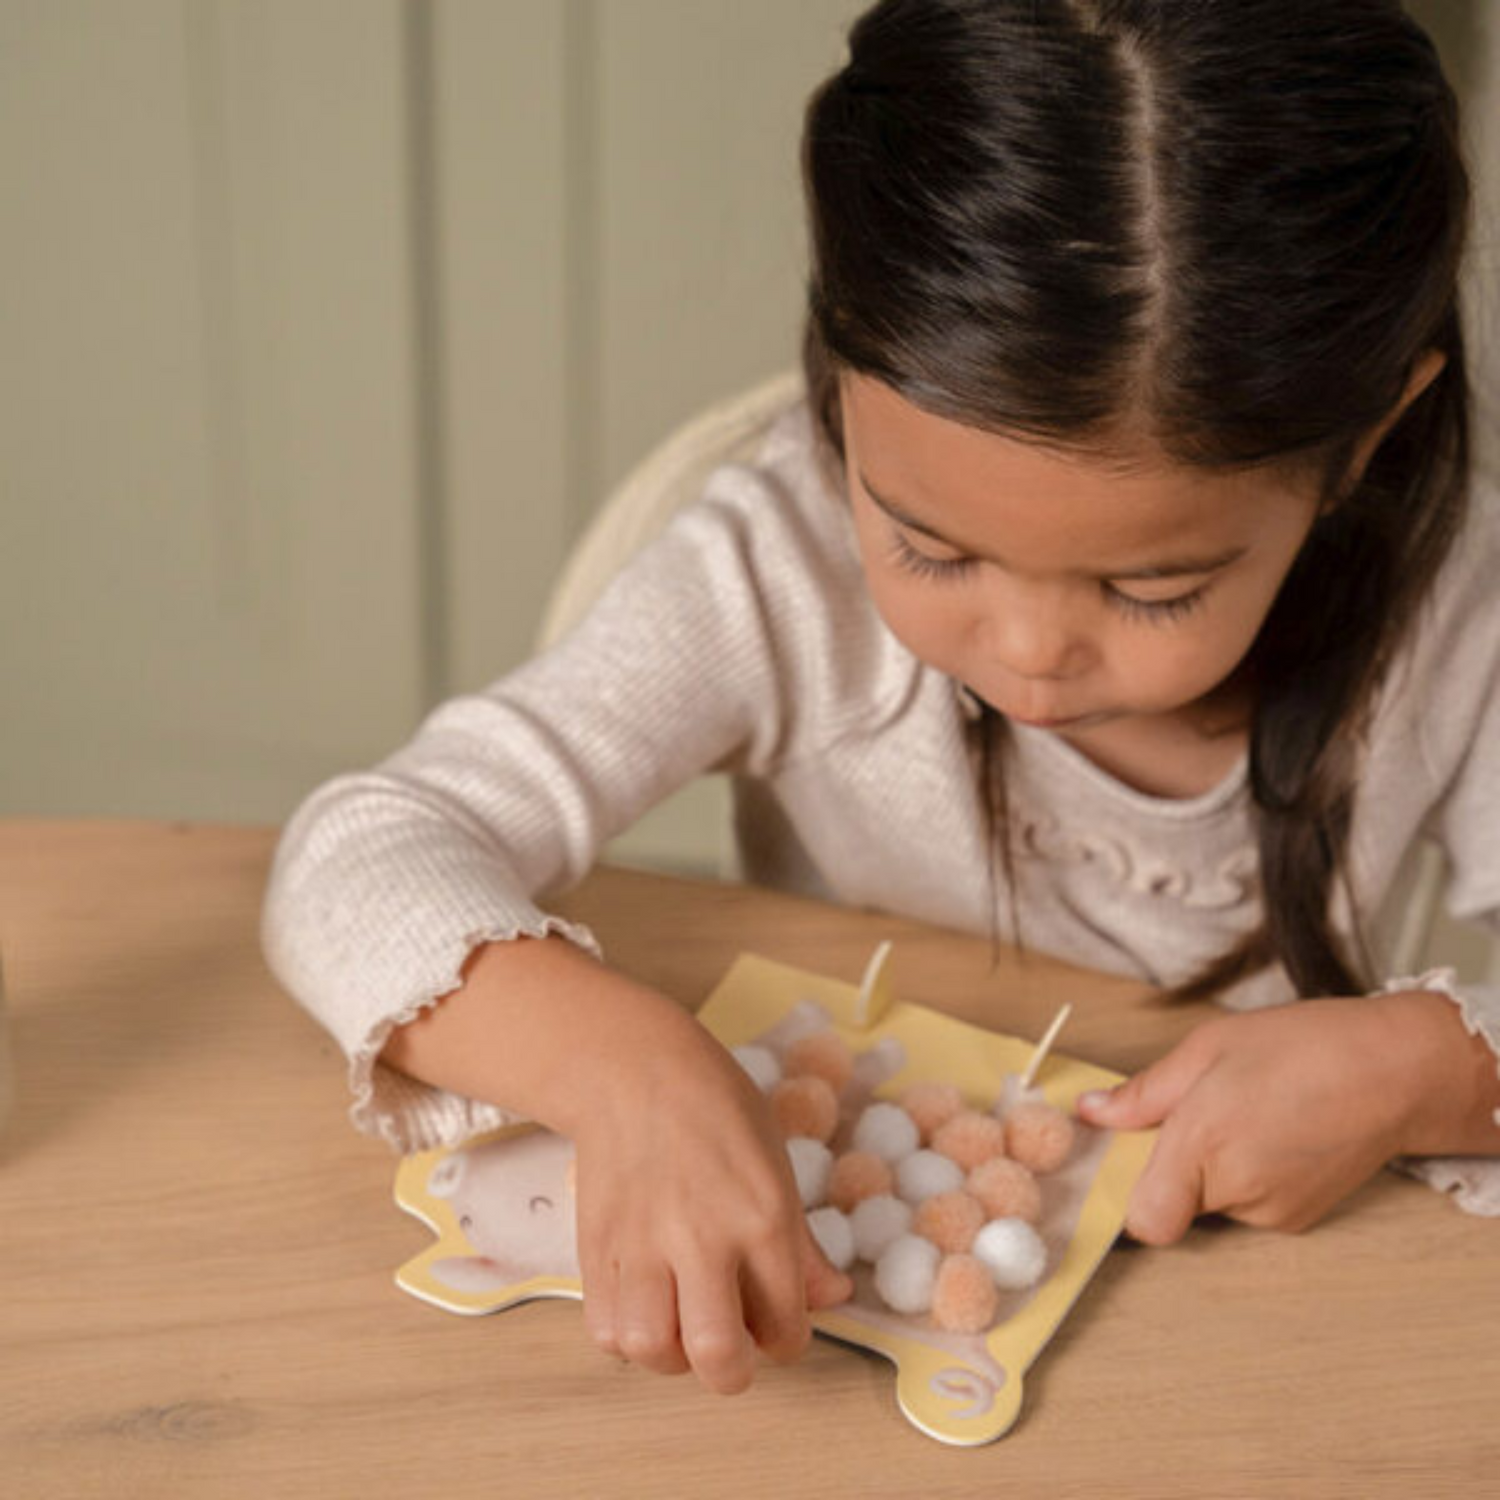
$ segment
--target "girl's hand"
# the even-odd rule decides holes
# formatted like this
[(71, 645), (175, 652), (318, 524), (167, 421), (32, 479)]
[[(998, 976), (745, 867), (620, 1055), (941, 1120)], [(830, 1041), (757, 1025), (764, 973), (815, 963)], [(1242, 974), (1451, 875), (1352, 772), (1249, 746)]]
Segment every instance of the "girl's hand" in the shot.
[[(1113, 1091), (1082, 1096), (1077, 1113), (1090, 1124), (1121, 1129), (1162, 1127), (1151, 1158), (1132, 1195), (1125, 1228), (1138, 1240), (1159, 1246), (1179, 1240), (1199, 1213), (1219, 1212), (1248, 1224), (1296, 1232), (1312, 1225), (1408, 1146), (1411, 1129), (1445, 1085), (1440, 1048), (1414, 1044), (1437, 1027), (1461, 1032), (1452, 1005), (1439, 996), (1402, 996), (1306, 1001), (1269, 1010), (1219, 1017), (1204, 1023), (1166, 1056)], [(1426, 1008), (1419, 1016), (1398, 1001), (1435, 1001), (1453, 1017)], [(1416, 1018), (1429, 1028), (1424, 1034), (1412, 1027)]]
[(811, 1336), (808, 1310), (837, 1304), (852, 1295), (852, 1282), (826, 1262), (807, 1228), (789, 1161), (764, 1099), (729, 1053), (691, 1020), (667, 1045), (622, 1071), (617, 1086), (598, 1099), (573, 1134), (577, 1153), (577, 1219), (586, 1324), (601, 1348), (659, 1373), (681, 1373), (690, 1368), (708, 1389), (727, 1394), (745, 1389), (753, 1378), (757, 1348), (780, 1363), (797, 1359)]

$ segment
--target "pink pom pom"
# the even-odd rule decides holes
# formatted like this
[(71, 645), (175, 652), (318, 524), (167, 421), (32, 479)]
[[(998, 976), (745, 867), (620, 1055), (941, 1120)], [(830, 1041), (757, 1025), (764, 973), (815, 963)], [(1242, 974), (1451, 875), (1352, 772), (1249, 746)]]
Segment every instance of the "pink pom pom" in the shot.
[(939, 1268), (933, 1292), (931, 1310), (934, 1321), (943, 1329), (957, 1333), (974, 1334), (988, 1329), (994, 1321), (998, 1304), (998, 1293), (989, 1269), (972, 1255), (952, 1254), (945, 1258)]
[(874, 1153), (856, 1150), (845, 1153), (835, 1160), (829, 1179), (828, 1196), (830, 1203), (848, 1214), (865, 1199), (890, 1193), (893, 1185), (892, 1170), (888, 1163)]
[(852, 1077), (854, 1061), (852, 1052), (835, 1031), (828, 1030), (811, 1034), (792, 1043), (783, 1054), (782, 1063), (786, 1076), (815, 1076), (823, 1079), (837, 1094), (842, 1092)]
[(922, 1082), (913, 1085), (902, 1094), (899, 1102), (917, 1125), (923, 1144), (929, 1144), (937, 1130), (965, 1109), (963, 1097), (955, 1085), (938, 1082)]
[(982, 1163), (969, 1174), (966, 1185), (967, 1191), (979, 1201), (989, 1218), (1018, 1218), (1034, 1225), (1041, 1217), (1042, 1197), (1040, 1187), (1031, 1171), (1019, 1161), (998, 1156)]
[(1060, 1167), (1071, 1152), (1074, 1139), (1073, 1123), (1066, 1114), (1045, 1103), (1025, 1103), (1014, 1106), (1005, 1119), (1005, 1142), (1010, 1155), (1036, 1173), (1049, 1173)]
[(964, 1110), (939, 1128), (932, 1139), (932, 1148), (950, 1158), (967, 1171), (974, 1169), (985, 1161), (1005, 1154), (1005, 1128), (1001, 1121), (990, 1115), (973, 1110)]
[(929, 1240), (950, 1255), (967, 1251), (987, 1219), (984, 1207), (977, 1199), (962, 1190), (934, 1195), (919, 1205), (912, 1226), (913, 1232)]
[(770, 1095), (770, 1105), (776, 1123), (784, 1138), (805, 1137), (826, 1143), (834, 1133), (838, 1120), (838, 1099), (832, 1088), (822, 1078), (806, 1075), (784, 1079), (774, 1087)]

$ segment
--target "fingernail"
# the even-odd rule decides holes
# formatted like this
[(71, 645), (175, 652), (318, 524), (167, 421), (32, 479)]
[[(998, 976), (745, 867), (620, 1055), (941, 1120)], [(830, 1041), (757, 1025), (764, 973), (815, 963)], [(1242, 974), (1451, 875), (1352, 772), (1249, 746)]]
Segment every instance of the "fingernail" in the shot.
[(1080, 1095), (1076, 1102), (1076, 1109), (1081, 1114), (1095, 1114), (1107, 1109), (1113, 1098), (1112, 1092), (1105, 1090), (1092, 1090)]

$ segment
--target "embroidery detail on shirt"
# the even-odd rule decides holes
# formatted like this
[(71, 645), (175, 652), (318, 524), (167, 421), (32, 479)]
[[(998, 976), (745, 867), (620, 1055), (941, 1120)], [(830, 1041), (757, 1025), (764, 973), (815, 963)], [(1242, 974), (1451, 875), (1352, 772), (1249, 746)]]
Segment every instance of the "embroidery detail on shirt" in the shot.
[(1197, 876), (1148, 856), (1135, 855), (1122, 841), (1093, 831), (1084, 832), (1065, 827), (1048, 814), (1022, 816), (1016, 820), (1017, 850), (1024, 857), (1065, 864), (1095, 866), (1116, 883), (1140, 894), (1174, 901), (1193, 909), (1227, 909), (1255, 900), (1257, 860), (1253, 848), (1239, 848), (1217, 867)]

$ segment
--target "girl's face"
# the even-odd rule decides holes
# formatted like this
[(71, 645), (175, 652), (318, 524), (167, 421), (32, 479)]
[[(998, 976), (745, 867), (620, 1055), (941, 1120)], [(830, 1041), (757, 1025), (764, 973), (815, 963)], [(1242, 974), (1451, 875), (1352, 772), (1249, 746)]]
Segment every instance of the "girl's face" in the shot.
[(1317, 487), (1266, 471), (1221, 474), (1180, 466), (1153, 452), (1128, 467), (1011, 440), (923, 412), (874, 379), (846, 374), (841, 384), (848, 489), (866, 576), (874, 602), (889, 628), (919, 659), (953, 677), (1009, 718), (1047, 728), (1081, 731), (1113, 721), (1172, 715), (1199, 703), (1228, 678), (1250, 647), (1318, 511)]

